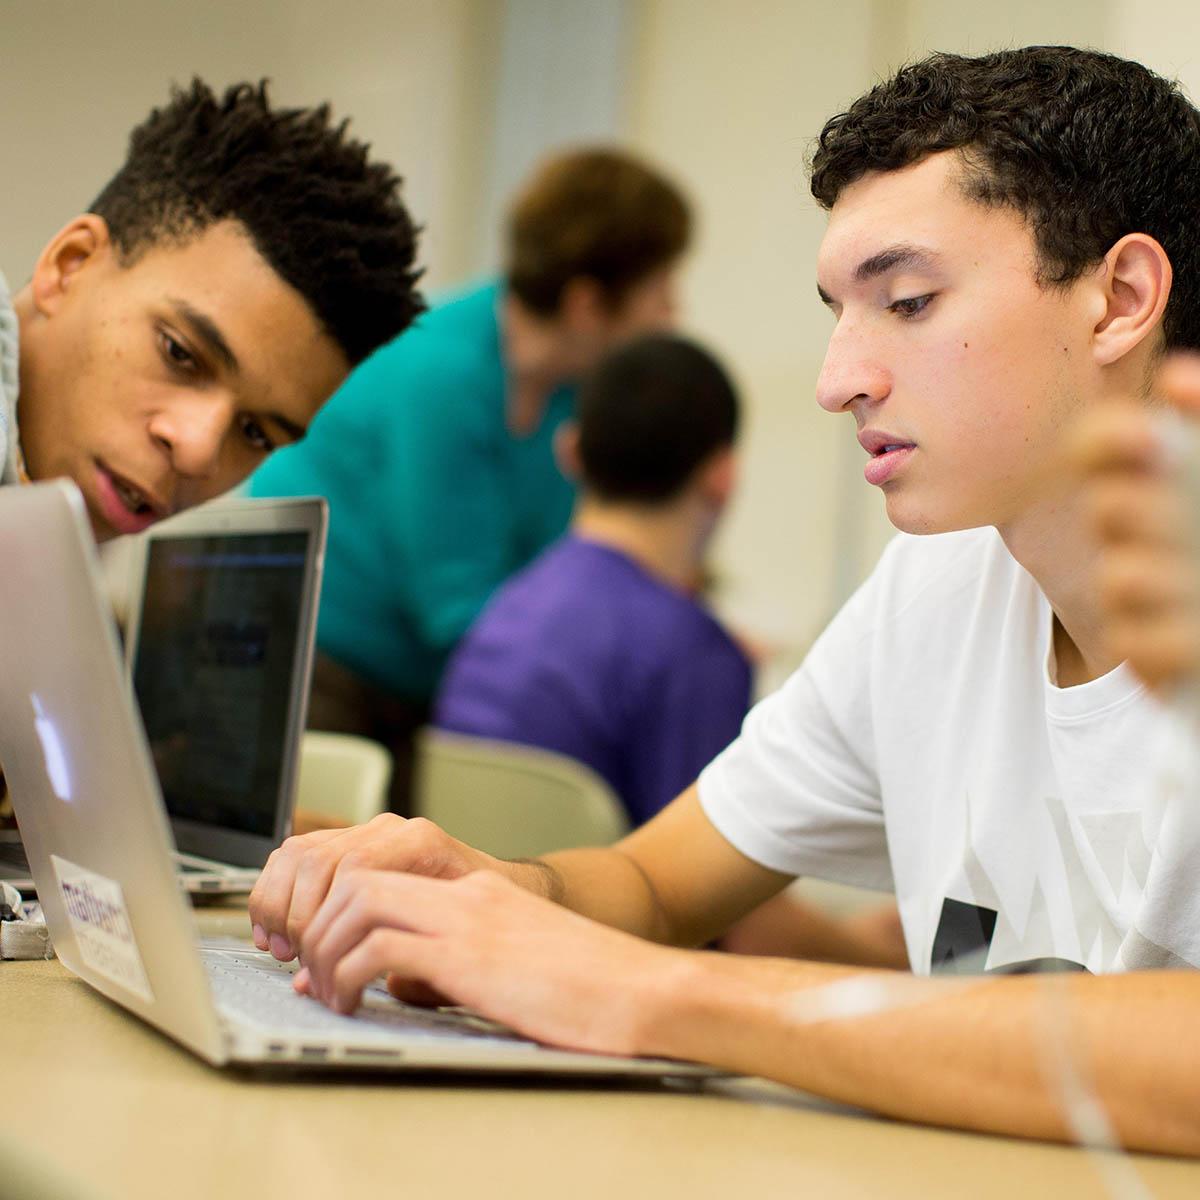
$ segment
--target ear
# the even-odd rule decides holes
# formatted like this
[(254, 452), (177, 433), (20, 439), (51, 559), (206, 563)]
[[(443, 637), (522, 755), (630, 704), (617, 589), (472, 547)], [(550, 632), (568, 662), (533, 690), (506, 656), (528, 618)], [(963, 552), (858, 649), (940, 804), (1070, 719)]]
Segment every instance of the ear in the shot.
[(35, 308), (42, 316), (50, 316), (59, 309), (69, 293), (78, 272), (90, 263), (98, 260), (112, 251), (112, 243), (107, 224), (102, 217), (90, 213), (77, 216), (60, 230), (45, 247), (35, 264), (30, 289)]
[(1106, 310), (1094, 330), (1093, 349), (1098, 365), (1110, 365), (1117, 362), (1159, 329), (1172, 285), (1173, 273), (1169, 258), (1158, 241), (1146, 234), (1132, 233), (1120, 239), (1105, 256), (1102, 278)]
[(698, 479), (701, 495), (716, 507), (723, 508), (728, 502), (736, 488), (737, 478), (737, 456), (733, 447), (725, 447), (715, 452), (700, 466)]
[(611, 316), (604, 290), (598, 280), (585, 276), (577, 276), (568, 280), (561, 294), (558, 313), (560, 319), (570, 332), (589, 334), (605, 329)]
[(553, 441), (555, 459), (560, 470), (565, 477), (578, 483), (582, 478), (582, 466), (579, 454), (579, 431), (577, 423), (573, 421), (565, 421), (556, 430)]

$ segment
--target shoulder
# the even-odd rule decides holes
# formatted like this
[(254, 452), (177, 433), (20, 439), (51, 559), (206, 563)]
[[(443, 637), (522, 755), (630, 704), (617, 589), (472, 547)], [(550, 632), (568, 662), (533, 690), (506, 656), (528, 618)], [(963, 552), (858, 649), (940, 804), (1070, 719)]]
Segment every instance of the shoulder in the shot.
[(346, 397), (376, 397), (381, 403), (396, 403), (395, 389), (406, 390), (406, 400), (420, 401), (421, 396), (451, 392), (458, 395), (481, 385), (504, 386), (496, 309), (497, 285), (489, 283), (441, 297), (398, 337), (381, 347), (356, 369), (334, 402)]
[(1003, 648), (1005, 653), (1035, 653), (1028, 631), (1037, 628), (1038, 613), (1045, 601), (1035, 583), (1009, 553), (998, 533), (991, 527), (936, 535), (899, 535), (888, 546), (871, 576), (843, 607), (815, 643), (801, 670), (832, 706), (856, 691), (851, 679), (883, 694), (902, 696), (922, 691), (931, 680), (959, 678), (963, 662), (977, 665)]
[(748, 689), (751, 670), (747, 657), (718, 620), (702, 602), (648, 573), (626, 554), (578, 539), (573, 550), (581, 591), (585, 589), (597, 611), (596, 627), (614, 629), (629, 671), (654, 685), (670, 680), (679, 686), (698, 685), (704, 680), (745, 682)]
[(408, 359), (420, 363), (435, 362), (449, 371), (470, 372), (500, 365), (500, 336), (498, 310), (500, 291), (496, 283), (488, 282), (439, 296), (428, 311), (420, 316), (414, 324), (387, 347), (390, 358)]
[(581, 632), (594, 627), (589, 623), (609, 609), (612, 596), (604, 570), (591, 553), (589, 547), (568, 533), (550, 544), (527, 565), (508, 579), (497, 591), (484, 614), (494, 619), (512, 616), (528, 627), (551, 622), (577, 625)]
[(997, 531), (992, 526), (942, 534), (924, 535), (897, 534), (886, 548), (875, 569), (849, 603), (862, 616), (872, 613), (874, 621), (889, 623), (942, 610), (960, 602), (964, 593), (1003, 589), (1026, 581), (1033, 583), (1009, 553)]

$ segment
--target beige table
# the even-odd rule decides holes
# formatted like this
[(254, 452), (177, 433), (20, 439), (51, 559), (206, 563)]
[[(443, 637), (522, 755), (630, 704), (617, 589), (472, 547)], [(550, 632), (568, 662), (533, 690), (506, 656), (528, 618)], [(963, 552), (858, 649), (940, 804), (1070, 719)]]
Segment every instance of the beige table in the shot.
[[(0, 1092), (23, 1103), (29, 1144), (89, 1186), (89, 1194), (114, 1200), (204, 1200), (404, 1197), (408, 1200), (444, 1197), (580, 1200), (647, 1197), (738, 1198), (1030, 1200), (1041, 1197), (1105, 1197), (1095, 1164), (1079, 1150), (920, 1128), (833, 1109), (780, 1088), (744, 1081), (705, 1094), (570, 1087), (459, 1085), (377, 1078), (370, 1081), (267, 1081), (215, 1071), (95, 994), (56, 963), (0, 963)], [(1200, 1163), (1137, 1157), (1132, 1160), (1151, 1196), (1200, 1198)], [(213, 933), (230, 929), (229, 919), (211, 915), (203, 922)]]

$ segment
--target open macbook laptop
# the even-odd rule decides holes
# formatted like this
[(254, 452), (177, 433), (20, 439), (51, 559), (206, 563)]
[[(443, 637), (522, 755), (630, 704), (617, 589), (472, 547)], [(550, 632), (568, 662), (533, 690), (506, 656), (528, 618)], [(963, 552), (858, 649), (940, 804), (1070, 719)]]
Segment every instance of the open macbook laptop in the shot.
[(0, 746), (0, 752), (51, 937), (62, 963), (94, 988), (215, 1065), (286, 1063), (290, 1066), (623, 1076), (700, 1076), (718, 1073), (687, 1064), (559, 1051), (525, 1040), (468, 1014), (424, 1010), (401, 1004), (375, 986), (353, 1018), (335, 1014), (291, 988), (291, 969), (244, 945), (197, 946), (188, 901), (177, 886), (170, 828), (140, 718), (123, 676), (114, 626), (100, 593), (95, 553), (80, 494), (70, 482), (56, 481), (0, 490)]
[[(300, 739), (305, 721), (328, 508), (321, 498), (267, 500), (220, 501), (170, 519), (135, 540), (126, 639), (126, 658), (174, 835), (183, 882), (189, 893), (248, 892), (270, 852), (288, 833), (292, 816)], [(15, 834), (8, 845), (0, 846), (0, 875), (27, 889), (31, 886)]]
[(224, 501), (174, 517), (138, 539), (126, 641), (127, 661), (188, 889), (197, 892), (248, 890), (270, 853), (290, 831), (300, 743), (306, 715), (328, 510), (321, 498)]

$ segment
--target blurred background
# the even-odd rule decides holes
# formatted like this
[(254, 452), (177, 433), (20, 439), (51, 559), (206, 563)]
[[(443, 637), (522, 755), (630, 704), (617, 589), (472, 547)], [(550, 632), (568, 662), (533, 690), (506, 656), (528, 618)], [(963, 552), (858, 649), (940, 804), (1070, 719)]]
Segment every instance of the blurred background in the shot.
[(684, 326), (723, 355), (742, 385), (748, 413), (741, 492), (717, 544), (718, 606), (729, 619), (794, 660), (873, 563), (889, 533), (878, 495), (864, 483), (850, 421), (822, 414), (811, 398), (831, 320), (815, 298), (814, 262), (825, 219), (806, 193), (804, 157), (822, 122), (891, 68), (933, 49), (973, 52), (1037, 42), (1088, 45), (1138, 59), (1200, 92), (1200, 11), (1193, 0), (991, 0), (421, 0), (208, 0), (200, 7), (160, 0), (0, 0), (0, 270), (19, 288), (46, 239), (92, 199), (123, 157), (125, 135), (177, 83), (198, 73), (213, 85), (269, 76), (278, 102), (307, 105), (324, 99), (405, 176), (408, 205), (425, 227), (422, 256), (432, 291), (495, 270), (503, 203), (515, 184), (544, 150), (580, 140), (614, 140), (653, 158), (688, 190), (699, 215), (699, 239), (683, 273)]

